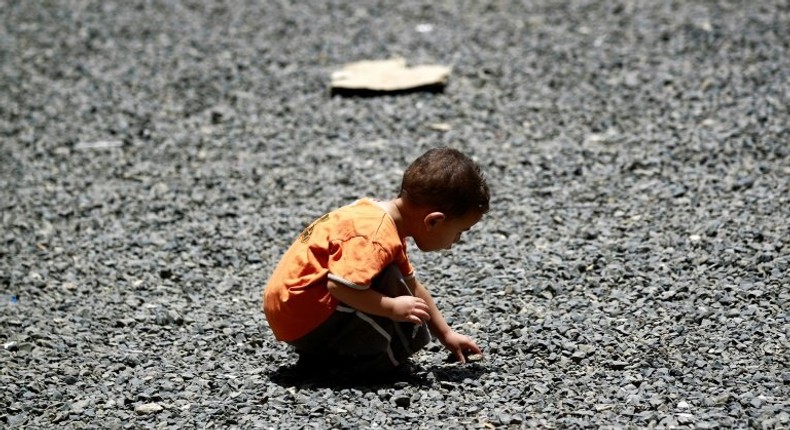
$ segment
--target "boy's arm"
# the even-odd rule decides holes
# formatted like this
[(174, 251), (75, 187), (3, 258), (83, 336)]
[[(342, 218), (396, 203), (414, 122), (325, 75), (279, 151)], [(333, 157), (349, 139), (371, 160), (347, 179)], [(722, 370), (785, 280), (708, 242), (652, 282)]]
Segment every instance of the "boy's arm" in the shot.
[(370, 289), (359, 290), (328, 280), (327, 287), (331, 295), (340, 301), (353, 308), (369, 314), (386, 317), (398, 321), (409, 322), (420, 324), (431, 319), (430, 307), (423, 298), (410, 296), (389, 297)]
[(430, 318), (428, 322), (428, 326), (431, 332), (455, 357), (460, 363), (466, 363), (464, 352), (470, 352), (478, 354), (483, 354), (480, 349), (471, 338), (456, 332), (450, 328), (434, 301), (430, 294), (416, 278), (413, 277), (406, 280), (408, 286), (415, 296), (420, 298), (426, 302), (429, 308)]

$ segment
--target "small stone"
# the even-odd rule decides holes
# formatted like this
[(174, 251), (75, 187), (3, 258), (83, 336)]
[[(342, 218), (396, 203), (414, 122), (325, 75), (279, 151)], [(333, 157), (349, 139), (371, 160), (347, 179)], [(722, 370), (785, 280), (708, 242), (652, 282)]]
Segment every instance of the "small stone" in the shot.
[(444, 132), (449, 131), (453, 128), (450, 124), (444, 123), (433, 123), (428, 125), (428, 127), (434, 130)]
[(16, 427), (21, 426), (26, 423), (28, 418), (26, 414), (21, 413), (16, 415), (6, 415), (6, 420), (10, 427)]
[(140, 415), (154, 414), (162, 411), (163, 407), (157, 403), (148, 403), (139, 405), (135, 408), (135, 412)]
[(35, 348), (33, 344), (29, 342), (23, 342), (14, 346), (19, 352), (30, 352)]
[(750, 176), (741, 177), (733, 184), (732, 189), (735, 190), (747, 189), (752, 187), (756, 181), (754, 177)]
[[(479, 354), (468, 351), (463, 352), (466, 363), (478, 362), (483, 360), (483, 354)], [(449, 353), (447, 356), (445, 361), (449, 363), (457, 363), (458, 359), (454, 353)], [(496, 343), (492, 345), (489, 345), (492, 349), (496, 347)]]
[(183, 325), (184, 321), (183, 318), (177, 311), (173, 310), (169, 310), (167, 313), (168, 320), (172, 323), (176, 324), (177, 325)]
[(533, 387), (533, 389), (537, 392), (542, 395), (547, 393), (549, 390), (550, 389), (546, 386), (542, 384), (535, 384)]
[(676, 185), (672, 187), (671, 186), (670, 193), (673, 198), (679, 198), (684, 196), (687, 192), (687, 190), (685, 186), (680, 185)]
[(478, 362), (483, 360), (483, 354), (478, 354), (474, 353), (476, 354), (470, 354), (465, 357), (467, 362), (471, 363), (474, 362)]
[(123, 141), (119, 140), (103, 140), (99, 141), (87, 141), (79, 142), (74, 145), (74, 150), (99, 150), (119, 148), (123, 146)]
[(695, 417), (691, 414), (687, 413), (679, 413), (677, 416), (677, 420), (679, 424), (689, 424), (693, 422)]
[(497, 418), (499, 423), (503, 425), (509, 425), (511, 422), (511, 417), (509, 414), (505, 413), (499, 413)]
[(71, 405), (71, 409), (73, 413), (77, 414), (81, 414), (90, 404), (90, 400), (83, 400), (75, 402)]

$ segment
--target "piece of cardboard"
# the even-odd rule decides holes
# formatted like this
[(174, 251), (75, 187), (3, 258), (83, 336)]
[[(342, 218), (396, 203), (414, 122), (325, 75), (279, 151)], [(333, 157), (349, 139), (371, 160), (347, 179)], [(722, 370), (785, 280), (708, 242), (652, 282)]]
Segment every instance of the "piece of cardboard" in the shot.
[(341, 69), (332, 73), (331, 78), (331, 88), (333, 94), (376, 93), (393, 93), (424, 90), (437, 92), (443, 90), (451, 71), (449, 67), (438, 65), (420, 65), (408, 67), (405, 60), (400, 58), (385, 60), (366, 60), (347, 64)]

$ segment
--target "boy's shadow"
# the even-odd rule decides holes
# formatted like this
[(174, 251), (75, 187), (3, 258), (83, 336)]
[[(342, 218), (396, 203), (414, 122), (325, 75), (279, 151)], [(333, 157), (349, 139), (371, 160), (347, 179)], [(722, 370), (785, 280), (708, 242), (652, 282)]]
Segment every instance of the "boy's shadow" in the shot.
[(270, 374), (270, 381), (284, 387), (296, 387), (300, 389), (322, 388), (339, 389), (353, 388), (368, 391), (389, 387), (418, 386), (426, 387), (444, 382), (450, 384), (442, 384), (446, 389), (456, 383), (460, 383), (467, 379), (478, 379), (481, 375), (490, 371), (487, 367), (476, 363), (461, 365), (453, 364), (435, 365), (408, 372), (398, 372), (390, 374), (374, 375), (359, 375), (349, 371), (337, 373), (327, 373), (305, 372), (294, 365), (287, 365), (281, 366)]

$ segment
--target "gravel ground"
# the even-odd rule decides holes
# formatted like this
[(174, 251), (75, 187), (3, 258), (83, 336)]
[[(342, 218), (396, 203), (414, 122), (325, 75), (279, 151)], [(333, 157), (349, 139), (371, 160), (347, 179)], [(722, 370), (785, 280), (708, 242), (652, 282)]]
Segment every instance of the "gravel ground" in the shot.
[[(467, 2), (40, 1), (0, 1), (0, 293), (0, 428), (374, 428), (790, 428), (790, 231), (790, 127), (790, 9), (786, 1), (513, 1)], [(419, 273), (453, 326), (477, 339), (487, 358), (465, 367), (446, 362), (446, 353), (435, 343), (415, 358), (416, 374), (393, 381), (309, 380), (293, 372), (294, 353), (274, 340), (259, 309), (262, 287), (278, 259), (299, 231), (318, 215), (363, 196), (391, 198), (407, 163), (428, 148), (447, 144), (473, 155), (487, 172), (494, 195), (492, 212), (450, 253), (412, 254)], [(454, 67), (446, 92), (377, 97), (329, 97), (329, 73), (350, 61), (395, 57)]]

